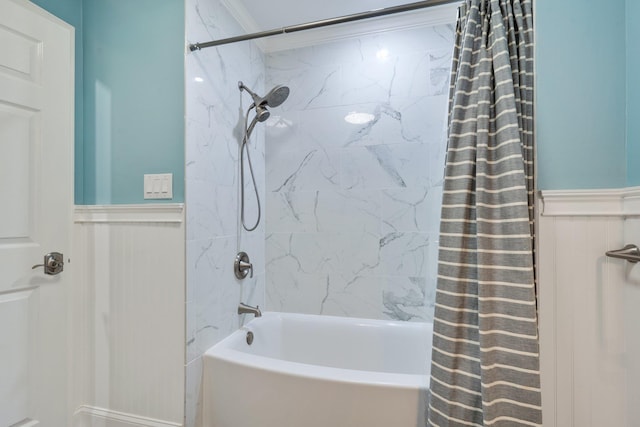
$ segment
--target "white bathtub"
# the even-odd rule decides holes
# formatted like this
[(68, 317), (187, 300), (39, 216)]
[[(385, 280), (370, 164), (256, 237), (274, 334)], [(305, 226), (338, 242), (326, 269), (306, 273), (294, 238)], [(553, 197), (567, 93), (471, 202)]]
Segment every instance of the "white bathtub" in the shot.
[[(354, 319), (326, 316), (274, 313), (265, 313), (263, 317), (255, 319), (207, 351), (203, 361), (203, 427), (423, 427), (425, 423), (425, 405), (429, 383), (432, 324)], [(246, 338), (248, 330), (254, 334), (253, 345), (247, 345)]]

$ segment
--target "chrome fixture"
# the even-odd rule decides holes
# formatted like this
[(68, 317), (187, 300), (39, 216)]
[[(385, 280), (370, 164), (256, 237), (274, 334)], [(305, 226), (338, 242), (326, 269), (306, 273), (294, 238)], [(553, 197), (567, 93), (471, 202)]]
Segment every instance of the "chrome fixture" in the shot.
[(44, 267), (44, 273), (47, 275), (56, 275), (62, 272), (64, 268), (63, 254), (56, 252), (52, 252), (45, 255), (44, 258), (43, 264), (34, 265), (31, 269), (35, 269), (40, 267)]
[[(266, 96), (260, 97), (247, 87), (243, 83), (242, 81), (238, 81), (238, 86), (241, 91), (244, 90), (248, 92), (252, 96), (255, 106), (262, 106), (277, 107), (283, 103), (287, 98), (290, 91), (288, 87), (284, 86), (277, 86), (272, 89)], [(263, 122), (264, 120), (258, 120)]]
[(249, 273), (251, 278), (253, 277), (253, 267), (250, 262), (248, 254), (244, 252), (239, 252), (236, 257), (234, 263), (234, 273), (237, 279), (243, 280)]
[(290, 33), (318, 28), (366, 19), (389, 15), (457, 2), (461, 0), (425, 0), (412, 3), (384, 8), (380, 9), (333, 18), (310, 22), (264, 31), (201, 43), (189, 44), (188, 47), (191, 52), (205, 48), (237, 42)]
[(254, 339), (254, 335), (253, 332), (249, 331), (248, 331), (246, 335), (246, 341), (248, 345), (252, 345)]
[(629, 244), (618, 250), (614, 250), (606, 252), (606, 256), (625, 260), (631, 263), (636, 263), (640, 262), (640, 248), (633, 244)]
[[(263, 122), (269, 118), (270, 114), (266, 107), (278, 107), (286, 100), (290, 92), (289, 88), (285, 86), (275, 86), (265, 97), (260, 97), (250, 89), (244, 85), (242, 81), (238, 81), (238, 87), (240, 91), (246, 91), (251, 95), (253, 102), (247, 111), (244, 126), (245, 130), (240, 148), (240, 215), (243, 228), (248, 231), (252, 231), (256, 229), (259, 224), (261, 217), (261, 209), (259, 196), (247, 143), (254, 128), (258, 122)], [(257, 218), (255, 224), (249, 228), (246, 224), (245, 217), (244, 171), (244, 151), (246, 153), (257, 204)], [(249, 125), (247, 126), (250, 111), (255, 108), (256, 114)]]
[(259, 306), (253, 307), (248, 305), (241, 302), (238, 307), (237, 312), (238, 315), (243, 314), (252, 314), (256, 317), (261, 317), (262, 315)]

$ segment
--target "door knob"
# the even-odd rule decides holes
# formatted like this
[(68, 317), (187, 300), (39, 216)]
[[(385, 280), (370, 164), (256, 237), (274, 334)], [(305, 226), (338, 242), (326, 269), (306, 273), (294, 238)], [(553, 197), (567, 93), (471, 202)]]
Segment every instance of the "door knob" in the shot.
[(38, 264), (33, 266), (32, 269), (35, 269), (39, 267), (44, 267), (44, 273), (48, 275), (56, 275), (63, 271), (64, 267), (63, 254), (56, 252), (52, 252), (45, 255), (43, 264)]

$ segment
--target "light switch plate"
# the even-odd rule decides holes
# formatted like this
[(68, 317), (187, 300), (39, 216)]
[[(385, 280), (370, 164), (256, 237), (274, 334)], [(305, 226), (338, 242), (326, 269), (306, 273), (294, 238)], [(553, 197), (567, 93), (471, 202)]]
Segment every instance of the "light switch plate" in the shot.
[(144, 199), (173, 199), (172, 186), (173, 177), (171, 172), (166, 174), (144, 174)]

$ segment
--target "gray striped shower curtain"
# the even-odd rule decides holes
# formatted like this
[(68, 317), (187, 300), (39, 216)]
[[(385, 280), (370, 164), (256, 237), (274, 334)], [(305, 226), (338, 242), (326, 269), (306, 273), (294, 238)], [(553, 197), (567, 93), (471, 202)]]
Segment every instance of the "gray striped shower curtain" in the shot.
[(541, 426), (541, 402), (539, 372), (539, 350), (534, 269), (533, 162), (533, 32), (531, 0), (467, 0), (460, 6), (452, 74), (449, 113), (449, 135), (442, 212), (428, 422), (433, 426)]

